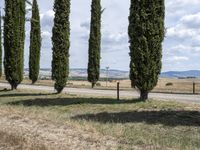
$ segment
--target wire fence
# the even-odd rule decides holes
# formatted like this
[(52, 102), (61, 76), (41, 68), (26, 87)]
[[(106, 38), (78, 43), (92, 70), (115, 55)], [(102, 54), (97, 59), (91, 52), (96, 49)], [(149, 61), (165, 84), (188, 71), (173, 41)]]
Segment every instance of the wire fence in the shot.
[(200, 82), (168, 82), (168, 83), (160, 85), (158, 84), (153, 91), (154, 92), (172, 93), (176, 93), (191, 94), (200, 94)]

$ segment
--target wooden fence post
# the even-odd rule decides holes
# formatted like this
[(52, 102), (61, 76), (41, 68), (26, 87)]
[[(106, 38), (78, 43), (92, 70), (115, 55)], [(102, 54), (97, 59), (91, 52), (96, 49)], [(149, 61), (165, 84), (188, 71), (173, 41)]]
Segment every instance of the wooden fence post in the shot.
[(195, 82), (193, 82), (193, 94), (197, 93), (196, 92), (195, 87)]
[(120, 82), (117, 82), (117, 100), (120, 100), (119, 89)]

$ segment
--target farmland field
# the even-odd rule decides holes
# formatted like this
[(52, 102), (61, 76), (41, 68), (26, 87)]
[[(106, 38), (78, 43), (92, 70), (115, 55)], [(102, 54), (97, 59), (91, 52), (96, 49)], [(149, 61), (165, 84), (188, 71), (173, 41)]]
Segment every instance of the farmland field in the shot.
[[(200, 80), (199, 78), (195, 79), (186, 79), (168, 78), (160, 78), (157, 85), (154, 89), (153, 92), (175, 93), (186, 93), (190, 94), (193, 93), (193, 83), (195, 83), (195, 92), (198, 94), (200, 94)], [(97, 87), (94, 88), (98, 89), (116, 89), (117, 82), (119, 81), (120, 83), (120, 89), (123, 90), (132, 90), (130, 80), (126, 79), (127, 80), (111, 80), (107, 82), (107, 86), (106, 84), (106, 81), (99, 81)], [(84, 88), (91, 88), (91, 84), (88, 82), (87, 81), (69, 80), (67, 84), (67, 87)], [(38, 85), (42, 85), (53, 86), (54, 84), (54, 82), (50, 80), (40, 80), (35, 84)], [(22, 82), (25, 84), (31, 84), (31, 81), (30, 81), (26, 79)], [(0, 80), (2, 82), (7, 82), (3, 79)]]
[(0, 136), (0, 149), (55, 149), (140, 149), (178, 149), (183, 150), (200, 149), (200, 104), (185, 104), (173, 102), (165, 102), (157, 100), (150, 100), (146, 103), (130, 99), (124, 99), (120, 101), (110, 98), (88, 97), (81, 97), (78, 95), (69, 95), (63, 94), (57, 95), (41, 91), (20, 90), (16, 91), (0, 91)]

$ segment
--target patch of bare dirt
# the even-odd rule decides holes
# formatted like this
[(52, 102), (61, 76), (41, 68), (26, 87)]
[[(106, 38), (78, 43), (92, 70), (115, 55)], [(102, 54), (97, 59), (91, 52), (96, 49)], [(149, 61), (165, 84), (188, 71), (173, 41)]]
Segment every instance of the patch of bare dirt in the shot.
[(104, 150), (108, 149), (111, 150), (117, 149), (117, 140), (111, 137), (101, 135), (97, 132), (89, 130), (84, 130), (80, 128), (73, 126), (69, 124), (58, 124), (45, 120), (32, 118), (28, 116), (24, 117), (23, 115), (19, 114), (14, 114), (11, 112), (0, 110), (0, 150), (18, 150), (16, 149), (25, 150), (53, 150), (57, 149), (62, 150), (95, 150)]

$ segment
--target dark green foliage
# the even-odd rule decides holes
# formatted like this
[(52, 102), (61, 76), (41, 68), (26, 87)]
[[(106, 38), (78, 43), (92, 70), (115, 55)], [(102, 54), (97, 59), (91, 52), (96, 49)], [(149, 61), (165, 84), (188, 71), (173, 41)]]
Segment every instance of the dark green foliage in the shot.
[(2, 75), (2, 20), (1, 9), (0, 12), (0, 78)]
[(88, 81), (92, 83), (92, 88), (96, 84), (99, 79), (100, 69), (100, 62), (101, 40), (101, 12), (102, 14), (101, 7), (101, 0), (92, 0), (92, 3), (91, 8), (92, 6), (91, 13), (91, 22), (90, 31), (89, 48), (89, 54), (88, 71)]
[(129, 19), (129, 31), (130, 53), (131, 60), (130, 67), (130, 78), (132, 82), (132, 86), (138, 88), (141, 93), (141, 99), (144, 100), (148, 99), (148, 93), (156, 86), (161, 69), (162, 63), (161, 64), (162, 52), (162, 43), (164, 39), (164, 25), (165, 9), (164, 0), (131, 0), (130, 14)]
[(69, 41), (70, 35), (70, 24), (69, 20), (70, 10), (70, 0), (55, 0), (54, 5), (55, 16), (54, 20), (53, 35), (52, 39), (53, 49), (52, 71), (52, 79), (55, 80), (55, 86), (54, 86), (58, 93), (61, 93), (63, 89), (66, 85), (67, 80), (69, 72), (69, 55), (70, 39)]
[(166, 86), (173, 86), (173, 83), (169, 82), (164, 85)]
[(10, 84), (12, 88), (12, 89), (16, 89), (23, 79), (23, 69), (24, 55), (23, 57), (24, 52), (24, 48), (25, 30), (25, 0), (6, 0), (5, 3), (5, 9), (4, 30), (4, 48), (5, 52), (4, 63), (6, 79)]
[(39, 10), (38, 7), (37, 0), (33, 0), (32, 9), (31, 29), (30, 36), (30, 49), (29, 66), (29, 77), (32, 81), (33, 85), (38, 79), (40, 66), (40, 59), (41, 41), (41, 37), (40, 20)]

